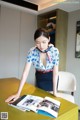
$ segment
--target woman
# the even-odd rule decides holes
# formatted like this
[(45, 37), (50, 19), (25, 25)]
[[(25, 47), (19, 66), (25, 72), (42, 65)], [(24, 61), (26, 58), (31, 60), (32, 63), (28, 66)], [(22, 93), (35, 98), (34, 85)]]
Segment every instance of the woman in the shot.
[(51, 44), (50, 43), (50, 39), (49, 35), (47, 31), (41, 28), (40, 28), (35, 31), (34, 38), (36, 46), (35, 47), (30, 49), (30, 51), (29, 51), (27, 56), (27, 60), (24, 71), (22, 77), (19, 88), (16, 94), (11, 96), (4, 101), (7, 102), (12, 102), (16, 100), (18, 98), (19, 98), (21, 92), (25, 82), (26, 82), (27, 76), (28, 76), (31, 65), (32, 62), (36, 70), (35, 76), (36, 74), (36, 86), (42, 89), (50, 92), (53, 91), (53, 94), (56, 96), (58, 96), (56, 88), (57, 86), (58, 73), (59, 57), (59, 52), (57, 48), (56, 48)]

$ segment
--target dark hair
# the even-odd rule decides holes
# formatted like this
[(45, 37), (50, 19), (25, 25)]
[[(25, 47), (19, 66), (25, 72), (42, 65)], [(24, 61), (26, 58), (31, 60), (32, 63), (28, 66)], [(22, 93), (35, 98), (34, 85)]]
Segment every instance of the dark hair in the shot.
[(35, 41), (38, 37), (43, 36), (49, 39), (49, 35), (47, 31), (43, 28), (39, 28), (35, 31), (34, 35), (34, 39)]

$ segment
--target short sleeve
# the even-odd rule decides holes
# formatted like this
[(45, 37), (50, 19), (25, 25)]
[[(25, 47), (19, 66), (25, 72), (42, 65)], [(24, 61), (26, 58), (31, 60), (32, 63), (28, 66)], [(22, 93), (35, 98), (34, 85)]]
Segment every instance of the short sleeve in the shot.
[(53, 53), (53, 63), (54, 67), (55, 65), (59, 65), (59, 50), (56, 48), (54, 48)]
[(59, 65), (59, 51), (56, 47), (55, 52), (55, 65)]
[(26, 62), (28, 63), (32, 62), (33, 56), (32, 55), (32, 51), (29, 51), (26, 58)]

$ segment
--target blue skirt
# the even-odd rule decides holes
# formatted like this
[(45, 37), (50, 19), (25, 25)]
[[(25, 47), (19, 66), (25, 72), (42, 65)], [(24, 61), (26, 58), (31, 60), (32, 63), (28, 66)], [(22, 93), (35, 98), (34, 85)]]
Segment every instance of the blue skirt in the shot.
[(36, 75), (35, 73), (36, 79), (36, 87), (40, 88), (47, 91), (53, 91), (53, 72), (52, 71), (45, 73), (41, 73), (43, 72), (36, 71)]

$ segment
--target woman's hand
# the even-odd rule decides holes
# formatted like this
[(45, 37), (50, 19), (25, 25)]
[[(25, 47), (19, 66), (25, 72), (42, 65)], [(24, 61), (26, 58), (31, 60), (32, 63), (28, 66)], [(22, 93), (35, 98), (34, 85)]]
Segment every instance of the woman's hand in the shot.
[(49, 91), (48, 92), (52, 94), (56, 97), (61, 97), (61, 94), (57, 92)]
[(54, 93), (53, 93), (55, 97), (61, 97), (60, 93), (56, 92)]
[(13, 95), (12, 95), (5, 100), (5, 102), (10, 103), (12, 103), (19, 98), (20, 95), (19, 94), (15, 94)]

